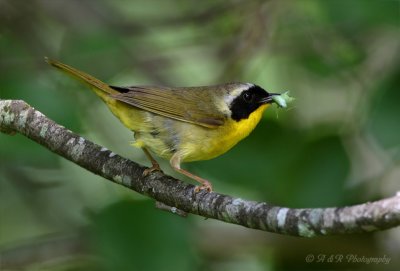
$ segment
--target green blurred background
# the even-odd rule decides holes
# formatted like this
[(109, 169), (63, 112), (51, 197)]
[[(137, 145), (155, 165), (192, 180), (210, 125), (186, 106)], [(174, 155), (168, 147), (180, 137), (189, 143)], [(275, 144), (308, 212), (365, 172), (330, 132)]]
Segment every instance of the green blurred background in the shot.
[[(290, 91), (297, 100), (288, 111), (270, 108), (254, 132), (228, 153), (214, 160), (185, 164), (185, 168), (213, 181), (215, 191), (239, 197), (292, 207), (318, 207), (351, 205), (394, 195), (400, 188), (400, 53), (399, 48), (400, 4), (397, 0), (301, 1), (186, 1), (182, 0), (126, 1), (0, 0), (0, 98), (24, 100), (57, 122), (91, 140), (135, 161), (148, 165), (141, 151), (129, 146), (132, 135), (85, 86), (75, 82), (46, 64), (43, 56), (58, 59), (115, 85), (141, 85), (194, 86), (236, 81), (256, 83), (273, 92)], [(371, 234), (304, 239), (271, 234), (194, 216), (184, 219), (156, 209), (152, 201), (84, 170), (20, 135), (0, 135), (0, 270), (255, 270), (330, 269), (399, 270), (400, 229)], [(307, 254), (391, 258), (390, 264), (336, 263), (306, 263)], [(161, 164), (167, 173), (173, 174), (165, 162)]]

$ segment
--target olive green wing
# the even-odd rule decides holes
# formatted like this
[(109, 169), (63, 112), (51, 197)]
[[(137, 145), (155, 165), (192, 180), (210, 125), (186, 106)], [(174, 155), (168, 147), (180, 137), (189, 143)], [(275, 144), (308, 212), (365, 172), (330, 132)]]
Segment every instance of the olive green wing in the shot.
[(170, 118), (191, 123), (209, 128), (216, 128), (219, 126), (223, 125), (227, 117), (221, 112), (217, 108), (209, 92), (204, 88), (199, 87), (187, 88), (172, 88), (152, 86), (148, 87), (130, 87), (124, 88), (111, 86), (114, 89), (121, 93), (111, 95), (111, 97), (117, 100), (141, 109)]

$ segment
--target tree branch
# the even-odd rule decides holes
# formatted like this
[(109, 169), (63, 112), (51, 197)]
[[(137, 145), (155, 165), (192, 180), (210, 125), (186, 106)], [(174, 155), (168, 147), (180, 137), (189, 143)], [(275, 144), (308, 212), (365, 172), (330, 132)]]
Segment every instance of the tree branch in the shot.
[(296, 236), (311, 237), (319, 235), (328, 235), (369, 232), (391, 228), (400, 225), (400, 193), (392, 197), (373, 202), (348, 207), (332, 208), (316, 208), (294, 209), (276, 206), (263, 202), (250, 201), (213, 192), (209, 193), (205, 191), (194, 193), (194, 185), (188, 184), (159, 172), (143, 177), (143, 172), (146, 168), (132, 161), (126, 159), (110, 151), (83, 138), (51, 120), (21, 100), (0, 100), (0, 132), (11, 134), (18, 132), (65, 158), (88, 170), (109, 180), (152, 198), (167, 205), (185, 212), (265, 231)]

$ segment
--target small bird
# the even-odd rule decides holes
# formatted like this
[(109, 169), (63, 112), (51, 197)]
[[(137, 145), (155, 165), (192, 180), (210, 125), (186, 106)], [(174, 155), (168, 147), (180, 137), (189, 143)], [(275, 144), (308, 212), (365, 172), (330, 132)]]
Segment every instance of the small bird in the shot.
[(229, 83), (212, 86), (186, 87), (140, 86), (123, 87), (111, 86), (99, 80), (88, 74), (60, 62), (46, 58), (48, 63), (87, 84), (105, 103), (116, 117), (129, 129), (134, 132), (134, 146), (141, 148), (153, 166), (145, 170), (144, 176), (155, 170), (161, 170), (159, 165), (150, 153), (154, 153), (161, 158), (168, 159), (172, 168), (178, 172), (202, 184), (195, 187), (195, 193), (201, 190), (212, 191), (212, 185), (209, 181), (181, 168), (181, 163), (195, 161), (212, 159), (228, 151), (241, 140), (249, 135), (259, 122), (265, 109), (274, 102), (280, 105), (276, 98), (281, 94), (269, 93), (259, 86), (248, 83)]

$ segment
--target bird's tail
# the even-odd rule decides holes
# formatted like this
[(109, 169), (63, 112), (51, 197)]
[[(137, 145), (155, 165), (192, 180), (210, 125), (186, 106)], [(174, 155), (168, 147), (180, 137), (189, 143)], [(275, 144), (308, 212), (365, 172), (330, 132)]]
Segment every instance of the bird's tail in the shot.
[(47, 63), (59, 69), (68, 74), (76, 79), (89, 85), (93, 91), (105, 101), (108, 102), (108, 100), (113, 99), (109, 95), (118, 93), (116, 90), (112, 89), (109, 85), (90, 75), (84, 72), (78, 70), (70, 66), (55, 60), (50, 59), (46, 57), (45, 60)]

